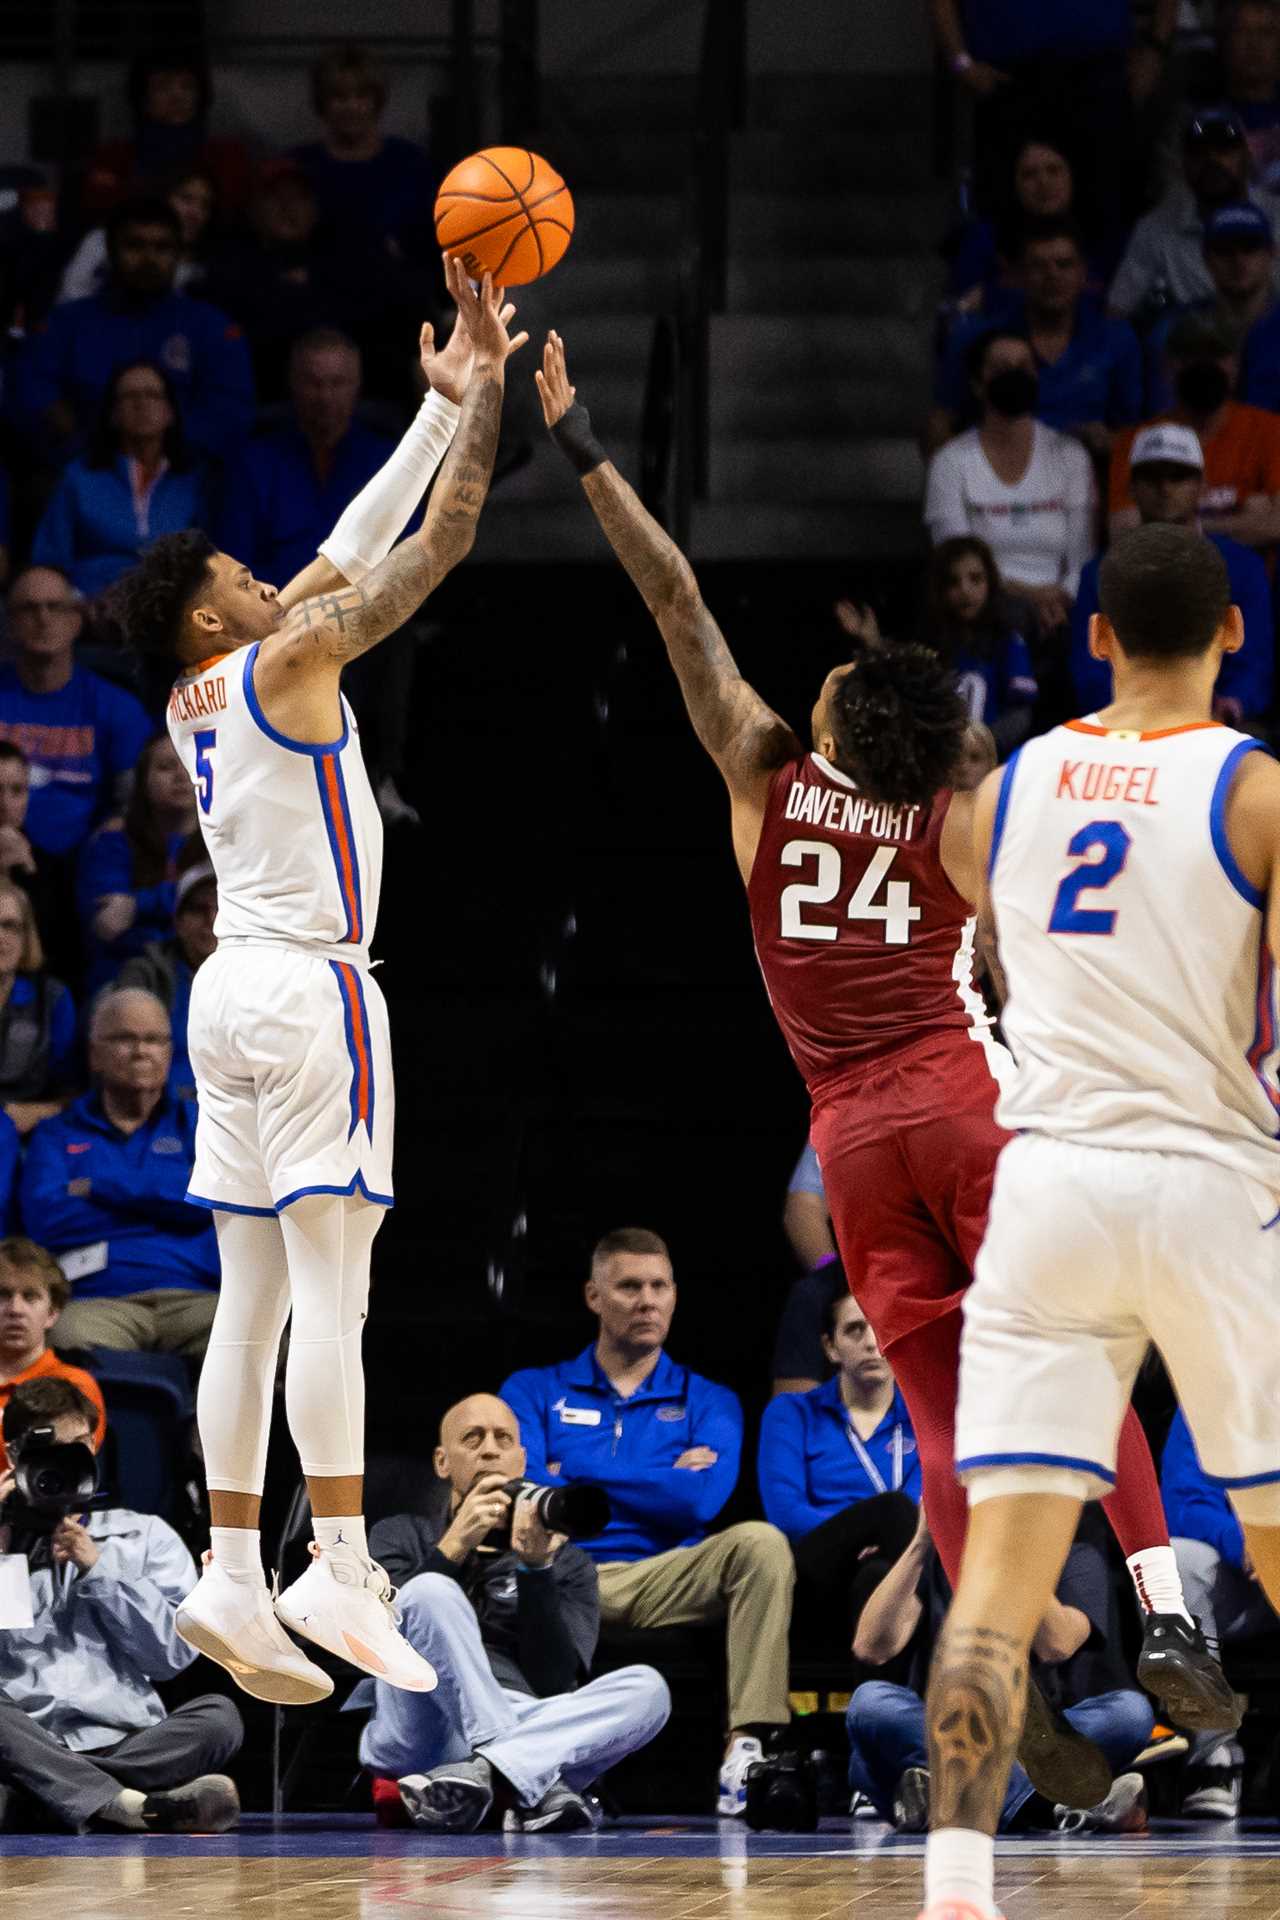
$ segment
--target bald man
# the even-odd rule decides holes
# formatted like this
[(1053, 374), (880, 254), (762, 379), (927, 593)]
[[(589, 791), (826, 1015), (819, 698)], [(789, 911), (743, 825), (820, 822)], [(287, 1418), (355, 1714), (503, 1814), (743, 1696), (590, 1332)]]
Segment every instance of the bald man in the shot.
[(514, 1497), (510, 1485), (524, 1477), (526, 1459), (515, 1416), (501, 1399), (478, 1393), (449, 1408), (442, 1421), (433, 1470), (449, 1490), (437, 1516), (401, 1515), (381, 1522), (371, 1531), (370, 1550), (397, 1584), (403, 1634), (440, 1675), (435, 1693), (413, 1693), (368, 1681), (375, 1709), (361, 1739), (361, 1759), (375, 1775), (398, 1782), (400, 1800), (414, 1825), (436, 1832), (467, 1832), (502, 1823), (524, 1831), (567, 1832), (590, 1830), (595, 1816), (580, 1791), (657, 1734), (670, 1713), (666, 1684), (651, 1667), (633, 1666), (584, 1683), (598, 1635), (599, 1605), (595, 1565), (585, 1553), (544, 1528), (528, 1500)]
[(220, 1265), (209, 1213), (185, 1200), (194, 1154), (195, 1106), (172, 1098), (167, 1088), (172, 1054), (169, 1012), (153, 994), (134, 989), (106, 992), (95, 1005), (88, 1038), (93, 1090), (33, 1129), (21, 1178), (22, 1217), (29, 1236), (56, 1256), (72, 1288), (71, 1300), (58, 1324), (54, 1341), (61, 1348), (96, 1346), (174, 1352), (197, 1358), (206, 1347), (217, 1299)]

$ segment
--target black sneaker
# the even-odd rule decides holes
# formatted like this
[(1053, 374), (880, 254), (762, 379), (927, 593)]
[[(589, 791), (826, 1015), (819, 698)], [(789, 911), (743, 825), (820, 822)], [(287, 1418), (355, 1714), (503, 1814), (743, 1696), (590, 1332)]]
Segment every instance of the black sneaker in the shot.
[(240, 1814), (240, 1802), (236, 1785), (228, 1776), (214, 1774), (200, 1777), (176, 1788), (147, 1795), (141, 1813), (143, 1831), (157, 1833), (222, 1833), (237, 1825)]
[(1191, 1626), (1178, 1614), (1150, 1613), (1145, 1618), (1143, 1647), (1137, 1666), (1138, 1682), (1157, 1699), (1169, 1720), (1178, 1728), (1232, 1734), (1239, 1728), (1243, 1716), (1241, 1706), (1198, 1625)]
[(912, 1767), (904, 1772), (899, 1782), (893, 1808), (893, 1822), (896, 1830), (905, 1833), (922, 1833), (928, 1830), (930, 1805), (930, 1776), (927, 1767)]
[(508, 1812), (504, 1819), (504, 1829), (534, 1833), (567, 1834), (593, 1831), (598, 1823), (590, 1800), (569, 1788), (563, 1781), (555, 1781), (534, 1807), (520, 1806)]
[(1045, 1698), (1033, 1676), (1029, 1676), (1026, 1719), (1017, 1755), (1037, 1791), (1051, 1803), (1074, 1807), (1092, 1807), (1105, 1799), (1112, 1786), (1112, 1769), (1099, 1747), (1076, 1730)]
[(398, 1782), (400, 1798), (414, 1826), (431, 1832), (468, 1833), (476, 1831), (491, 1813), (494, 1799), (492, 1770), (484, 1757), (474, 1755), (466, 1759), (440, 1765), (424, 1774), (403, 1776)]

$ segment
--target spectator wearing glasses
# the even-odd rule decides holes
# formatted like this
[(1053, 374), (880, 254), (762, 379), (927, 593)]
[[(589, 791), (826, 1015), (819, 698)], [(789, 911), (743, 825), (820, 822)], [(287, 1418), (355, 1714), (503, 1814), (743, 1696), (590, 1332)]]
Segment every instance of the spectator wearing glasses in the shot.
[(197, 828), (197, 806), (191, 780), (167, 735), (159, 735), (146, 746), (138, 763), (125, 817), (105, 823), (88, 841), (80, 857), (77, 889), (80, 917), (88, 932), (90, 949), (89, 992), (107, 983), (128, 960), (171, 932), (180, 855)]
[(168, 1092), (171, 1057), (170, 1019), (161, 1003), (143, 991), (111, 990), (97, 1002), (91, 1021), (89, 1043), (93, 1091), (34, 1130), (21, 1179), (21, 1211), (28, 1232), (55, 1253), (74, 1290), (58, 1333), (58, 1345), (171, 1351), (197, 1359), (206, 1348), (220, 1281), (216, 1243), (210, 1215), (185, 1200), (194, 1155), (195, 1109)]
[(14, 742), (26, 755), (31, 783), (25, 831), (36, 851), (60, 859), (73, 854), (99, 820), (121, 802), (127, 778), (155, 730), (137, 698), (76, 662), (76, 646), (83, 627), (83, 605), (70, 579), (56, 567), (31, 566), (17, 576), (9, 593), (8, 614), (14, 653), (12, 665), (0, 667), (0, 738)]
[(74, 1089), (77, 1077), (77, 1014), (67, 986), (46, 972), (42, 945), (29, 898), (22, 889), (8, 882), (0, 882), (0, 1100), (10, 1121), (24, 1137), (40, 1123), (61, 1112)]

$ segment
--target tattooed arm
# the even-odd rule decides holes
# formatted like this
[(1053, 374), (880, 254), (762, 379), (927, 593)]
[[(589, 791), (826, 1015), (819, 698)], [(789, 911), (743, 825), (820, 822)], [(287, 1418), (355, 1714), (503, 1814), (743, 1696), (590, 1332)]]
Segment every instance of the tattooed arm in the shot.
[(304, 600), (289, 612), (279, 630), (262, 643), (254, 668), (255, 690), (270, 723), (291, 738), (311, 744), (331, 740), (340, 729), (336, 692), (342, 668), (397, 630), (470, 550), (490, 481), (500, 426), (506, 358), (525, 338), (510, 339), (500, 313), (501, 300), (486, 277), (479, 299), (462, 283), (458, 304), (476, 342), (476, 360), (455, 438), (438, 479), (420, 534), (401, 542), (362, 582)]
[[(749, 878), (770, 781), (776, 769), (801, 751), (794, 733), (742, 677), (720, 630), (706, 606), (689, 561), (642, 504), (630, 486), (590, 438), (590, 425), (583, 408), (574, 408), (575, 389), (569, 384), (563, 343), (554, 331), (548, 338), (537, 380), (548, 428), (561, 430), (558, 442), (581, 472), (583, 488), (603, 531), (659, 627), (696, 734), (724, 777), (732, 800), (735, 849), (745, 878)], [(565, 417), (572, 407), (575, 417), (566, 434)]]

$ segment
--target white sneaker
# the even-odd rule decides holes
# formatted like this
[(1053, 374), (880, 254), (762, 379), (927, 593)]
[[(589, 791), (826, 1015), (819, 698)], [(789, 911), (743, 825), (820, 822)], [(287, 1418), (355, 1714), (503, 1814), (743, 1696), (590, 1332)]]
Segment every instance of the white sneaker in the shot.
[(1233, 1821), (1239, 1816), (1242, 1802), (1242, 1755), (1234, 1742), (1223, 1742), (1213, 1748), (1203, 1761), (1187, 1769), (1186, 1786), (1180, 1809), (1181, 1817), (1208, 1820)]
[(431, 1692), (438, 1684), (436, 1672), (399, 1632), (393, 1603), (395, 1591), (384, 1569), (348, 1548), (324, 1550), (311, 1543), (311, 1565), (275, 1602), (276, 1614), (286, 1627), (376, 1678), (408, 1691)]
[(735, 1739), (721, 1766), (717, 1810), (720, 1817), (740, 1817), (745, 1814), (746, 1800), (746, 1780), (748, 1769), (764, 1760), (764, 1750), (761, 1741), (754, 1737), (742, 1735)]
[(226, 1669), (244, 1691), (261, 1700), (280, 1705), (310, 1705), (331, 1696), (334, 1682), (291, 1641), (276, 1617), (265, 1579), (247, 1580), (235, 1579), (206, 1552), (199, 1582), (178, 1608), (175, 1625), (181, 1639)]

